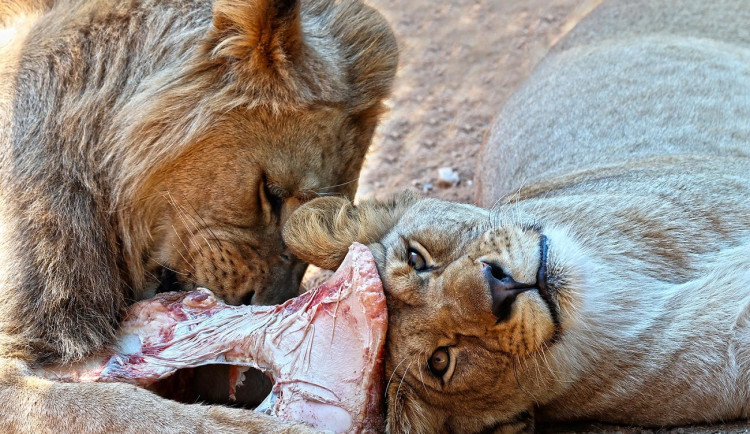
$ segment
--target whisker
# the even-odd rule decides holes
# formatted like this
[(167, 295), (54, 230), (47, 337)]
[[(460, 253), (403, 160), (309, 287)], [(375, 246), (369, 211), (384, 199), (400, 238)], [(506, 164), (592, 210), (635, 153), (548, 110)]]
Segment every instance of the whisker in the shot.
[(181, 219), (184, 218), (183, 223), (185, 227), (192, 235), (200, 231), (200, 228), (196, 219), (187, 211), (183, 205), (173, 200), (173, 205), (180, 214)]
[[(174, 224), (169, 225), (171, 226), (178, 239), (179, 239), (185, 249), (191, 257), (191, 258), (195, 263), (195, 258), (192, 254), (191, 250), (187, 244), (185, 242), (179, 232), (174, 225)], [(187, 264), (189, 262), (183, 257), (183, 258)], [(173, 243), (172, 245), (172, 246), (177, 250)], [(178, 252), (182, 257), (182, 253), (178, 251)]]
[[(201, 230), (204, 226), (200, 226), (198, 222), (195, 217), (191, 214), (182, 206), (178, 204), (178, 205), (184, 214), (185, 218), (186, 218), (192, 223), (193, 227), (188, 229), (192, 235), (200, 235), (205, 242), (209, 249), (209, 251), (214, 251), (212, 246)], [(197, 241), (195, 244), (198, 245)]]
[[(208, 240), (199, 229), (205, 229), (218, 241), (218, 238), (214, 235), (213, 235), (212, 231), (208, 225), (203, 218), (199, 215), (197, 211), (192, 204), (188, 203), (191, 208), (195, 214), (195, 216), (192, 215), (188, 214), (193, 221), (196, 228), (196, 233), (200, 233), (201, 236), (204, 240), (209, 248), (209, 250), (214, 250), (211, 244)], [(201, 220), (202, 226), (199, 228), (195, 217), (196, 216)]]
[(128, 211), (132, 211), (135, 207), (139, 205), (143, 202), (145, 202), (157, 196), (163, 196), (162, 192), (154, 192), (154, 193), (138, 198), (138, 200), (128, 204), (123, 204), (119, 206), (113, 206), (109, 208), (109, 213), (114, 213)]
[[(418, 368), (418, 371), (420, 375), (420, 380), (426, 393), (430, 393), (427, 390), (422, 371), (424, 371), (420, 368)], [(420, 353), (417, 360), (419, 362), (421, 362), (423, 353), (424, 354), (426, 354), (426, 351), (422, 351), (424, 352), (420, 352)], [(418, 366), (422, 364), (418, 363)]]
[(518, 361), (516, 357), (513, 357), (512, 362), (513, 360), (513, 371), (516, 384), (522, 392), (530, 397), (535, 401), (533, 402), (538, 403), (538, 401), (535, 396), (524, 388), (520, 381), (518, 374)]
[[(183, 281), (188, 284), (192, 285), (194, 289), (200, 286), (196, 280), (192, 279), (190, 275), (176, 270), (162, 263), (152, 256), (149, 260), (153, 261), (160, 266), (165, 269), (185, 277), (184, 278)], [(150, 276), (151, 274), (157, 282), (160, 282), (161, 278), (149, 272)], [(180, 289), (186, 289), (185, 287)]]
[(149, 271), (145, 270), (144, 272), (146, 276), (151, 278), (157, 281), (161, 280), (160, 279), (157, 275)]
[(548, 347), (547, 343), (546, 342), (542, 344), (542, 348), (539, 352), (541, 356), (543, 362), (545, 366), (549, 372), (554, 373), (555, 371), (552, 367), (547, 357), (548, 352), (546, 351)]
[(152, 256), (151, 260), (152, 260), (157, 264), (162, 267), (177, 274), (190, 277), (189, 276), (189, 275), (185, 273), (181, 272), (171, 268), (164, 264), (163, 264), (154, 258)]
[(504, 224), (520, 223), (520, 212), (521, 192), (528, 184), (528, 180), (522, 180), (517, 189), (511, 194), (506, 195), (497, 199), (489, 209), (490, 226), (494, 229)]
[[(177, 213), (184, 226), (188, 231), (192, 231), (190, 227), (184, 217), (187, 213), (179, 206), (170, 193), (167, 189), (166, 193), (169, 197), (169, 201)], [(187, 250), (187, 245), (186, 248)]]
[[(209, 231), (209, 232), (218, 245), (222, 243), (217, 236), (213, 232), (210, 227), (200, 215), (192, 204), (188, 200), (187, 202), (201, 221), (203, 225), (199, 227), (195, 218), (176, 202), (172, 196), (170, 191), (166, 190), (153, 193), (140, 198), (133, 203), (112, 208), (110, 212), (115, 213), (117, 212), (132, 211), (136, 206), (153, 198), (159, 196), (167, 200), (173, 208), (179, 212), (181, 219), (183, 215), (191, 218), (194, 227), (196, 231), (203, 228)], [(211, 249), (212, 247), (207, 239), (206, 242)], [(183, 223), (189, 230), (189, 226), (184, 221)]]
[(316, 197), (338, 197), (343, 195), (340, 193), (334, 193), (320, 192), (316, 192), (314, 193)]
[[(193, 269), (193, 271), (197, 271), (194, 266), (193, 263), (189, 262), (178, 248), (172, 243), (172, 246), (178, 253), (182, 258), (185, 263)], [(181, 236), (180, 238), (178, 234), (178, 238), (182, 241)], [(194, 263), (195, 262), (195, 258), (192, 258)], [(188, 249), (188, 253), (190, 253), (189, 251)], [(184, 246), (184, 241), (183, 244)]]
[(320, 187), (318, 188), (313, 190), (314, 192), (318, 192), (318, 190), (328, 190), (339, 187), (343, 186), (356, 182), (357, 182), (361, 179), (358, 177), (348, 181), (338, 184), (324, 187)]
[[(193, 211), (194, 215), (200, 220), (202, 224), (201, 228), (206, 229), (217, 244), (217, 247), (222, 244), (220, 240), (200, 214), (190, 201), (185, 196), (185, 202), (190, 206)], [(204, 239), (211, 250), (211, 245), (209, 244), (207, 238), (206, 240), (204, 236)]]
[[(408, 372), (408, 371), (413, 363), (413, 361), (407, 365), (407, 366), (401, 378), (396, 394), (396, 401), (398, 404), (398, 397), (400, 393), (401, 386), (403, 385), (405, 377)], [(398, 413), (398, 412), (397, 408), (393, 409)]]
[[(174, 199), (169, 191), (167, 189), (165, 199), (168, 195), (168, 201), (178, 214), (179, 217), (185, 227), (189, 232), (192, 231), (184, 217), (190, 217), (193, 221), (196, 233), (199, 232), (198, 226), (196, 222)], [(197, 261), (191, 250), (182, 238), (174, 225), (171, 226), (185, 248), (192, 260), (192, 263), (188, 261), (182, 253), (173, 245), (175, 249), (185, 262), (192, 268), (194, 272), (198, 272), (194, 265)], [(218, 281), (219, 281), (218, 275), (212, 270), (208, 268), (204, 268)], [(196, 284), (198, 282), (192, 282)], [(196, 242), (195, 245), (198, 247)]]
[[(202, 233), (200, 229), (204, 228), (212, 234), (217, 242), (217, 247), (221, 245), (221, 241), (215, 235), (208, 225), (204, 222), (204, 226), (200, 226), (196, 218), (189, 213), (184, 207), (177, 203), (168, 190), (167, 192), (170, 202), (175, 209), (179, 214), (181, 219), (187, 230), (191, 232), (191, 234), (200, 234), (208, 246), (210, 251), (214, 249)], [(216, 281), (221, 281), (214, 270), (206, 268), (206, 270), (213, 276)], [(189, 219), (193, 225), (194, 230), (188, 227), (185, 217)], [(199, 218), (201, 218), (197, 211), (185, 197), (186, 201), (191, 207)], [(191, 257), (195, 262), (195, 257), (189, 251)], [(194, 243), (198, 248), (198, 242)]]
[(399, 362), (392, 372), (390, 377), (385, 388), (385, 392), (387, 395), (388, 390), (394, 375), (396, 372), (399, 366), (406, 360), (408, 356), (406, 356)]

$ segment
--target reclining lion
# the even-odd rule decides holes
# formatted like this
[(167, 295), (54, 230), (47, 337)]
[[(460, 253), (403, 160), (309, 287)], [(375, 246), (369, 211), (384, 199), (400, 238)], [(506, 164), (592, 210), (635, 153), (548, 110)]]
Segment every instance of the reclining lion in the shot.
[(0, 432), (238, 432), (275, 430), (273, 421), (256, 413), (221, 407), (178, 404), (125, 384), (65, 384), (43, 380), (30, 374), (36, 365), (77, 361), (111, 343), (124, 308), (133, 301), (149, 297), (157, 291), (207, 287), (229, 303), (274, 304), (294, 296), (306, 265), (285, 249), (280, 229), (290, 213), (302, 202), (319, 195), (336, 194), (353, 197), (361, 165), (395, 73), (398, 52), (391, 29), (379, 13), (359, 1), (309, 0), (4, 0), (0, 6)]
[(593, 12), (546, 57), (526, 83), (503, 108), (480, 158), (478, 199), (487, 209), (406, 195), (389, 202), (363, 201), (357, 206), (342, 198), (318, 198), (293, 213), (283, 233), (289, 248), (304, 259), (324, 267), (336, 267), (352, 240), (366, 243), (374, 253), (384, 285), (390, 315), (386, 360), (388, 432), (441, 433), (505, 432), (533, 428), (535, 419), (546, 421), (590, 420), (652, 426), (712, 422), (750, 417), (750, 32), (750, 10), (739, 1), (609, 1)]

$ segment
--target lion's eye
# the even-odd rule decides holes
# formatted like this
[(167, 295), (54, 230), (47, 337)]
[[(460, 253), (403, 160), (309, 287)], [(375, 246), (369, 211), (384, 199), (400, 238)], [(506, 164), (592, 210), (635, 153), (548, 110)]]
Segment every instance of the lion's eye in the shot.
[(264, 213), (267, 224), (270, 223), (272, 215), (273, 216), (278, 219), (281, 215), (281, 210), (284, 200), (271, 186), (265, 175), (261, 178), (261, 184), (259, 192), (261, 207)]
[(433, 375), (437, 377), (442, 377), (447, 371), (450, 365), (450, 355), (447, 347), (441, 347), (436, 350), (431, 356), (428, 362), (429, 368)]
[(422, 255), (415, 250), (411, 248), (408, 251), (408, 264), (417, 271), (423, 271), (427, 269), (426, 261)]

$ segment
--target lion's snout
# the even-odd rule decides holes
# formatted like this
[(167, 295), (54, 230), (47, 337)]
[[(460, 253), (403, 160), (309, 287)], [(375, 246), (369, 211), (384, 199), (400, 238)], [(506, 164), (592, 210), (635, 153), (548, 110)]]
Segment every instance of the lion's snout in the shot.
[(488, 284), (492, 298), (492, 312), (499, 322), (506, 320), (510, 317), (512, 306), (518, 294), (536, 287), (532, 284), (518, 282), (503, 271), (502, 267), (497, 264), (480, 260), (479, 262), (483, 273)]
[(482, 257), (478, 259), (481, 271), (488, 285), (492, 301), (492, 312), (498, 323), (505, 321), (511, 316), (513, 305), (518, 295), (532, 289), (536, 289), (544, 299), (548, 291), (547, 278), (547, 260), (548, 242), (546, 237), (542, 235), (539, 242), (539, 260), (537, 268), (533, 274), (537, 279), (533, 282), (520, 282), (513, 277), (511, 272), (506, 270), (503, 266), (487, 257)]

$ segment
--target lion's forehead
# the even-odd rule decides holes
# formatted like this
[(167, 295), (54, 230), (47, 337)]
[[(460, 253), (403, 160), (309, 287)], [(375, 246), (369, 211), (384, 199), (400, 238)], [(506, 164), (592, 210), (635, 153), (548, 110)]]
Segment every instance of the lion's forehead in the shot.
[(404, 213), (392, 232), (391, 243), (398, 237), (416, 241), (423, 245), (432, 256), (441, 256), (460, 257), (456, 253), (462, 252), (468, 245), (476, 240), (482, 233), (490, 228), (487, 211), (470, 205), (464, 204), (445, 202), (432, 199), (424, 199), (417, 203)]
[(437, 225), (458, 224), (470, 227), (487, 220), (489, 211), (467, 204), (448, 202), (430, 198), (426, 198), (416, 203), (406, 212), (402, 218), (402, 223), (407, 224), (412, 224), (421, 226), (426, 225)]

